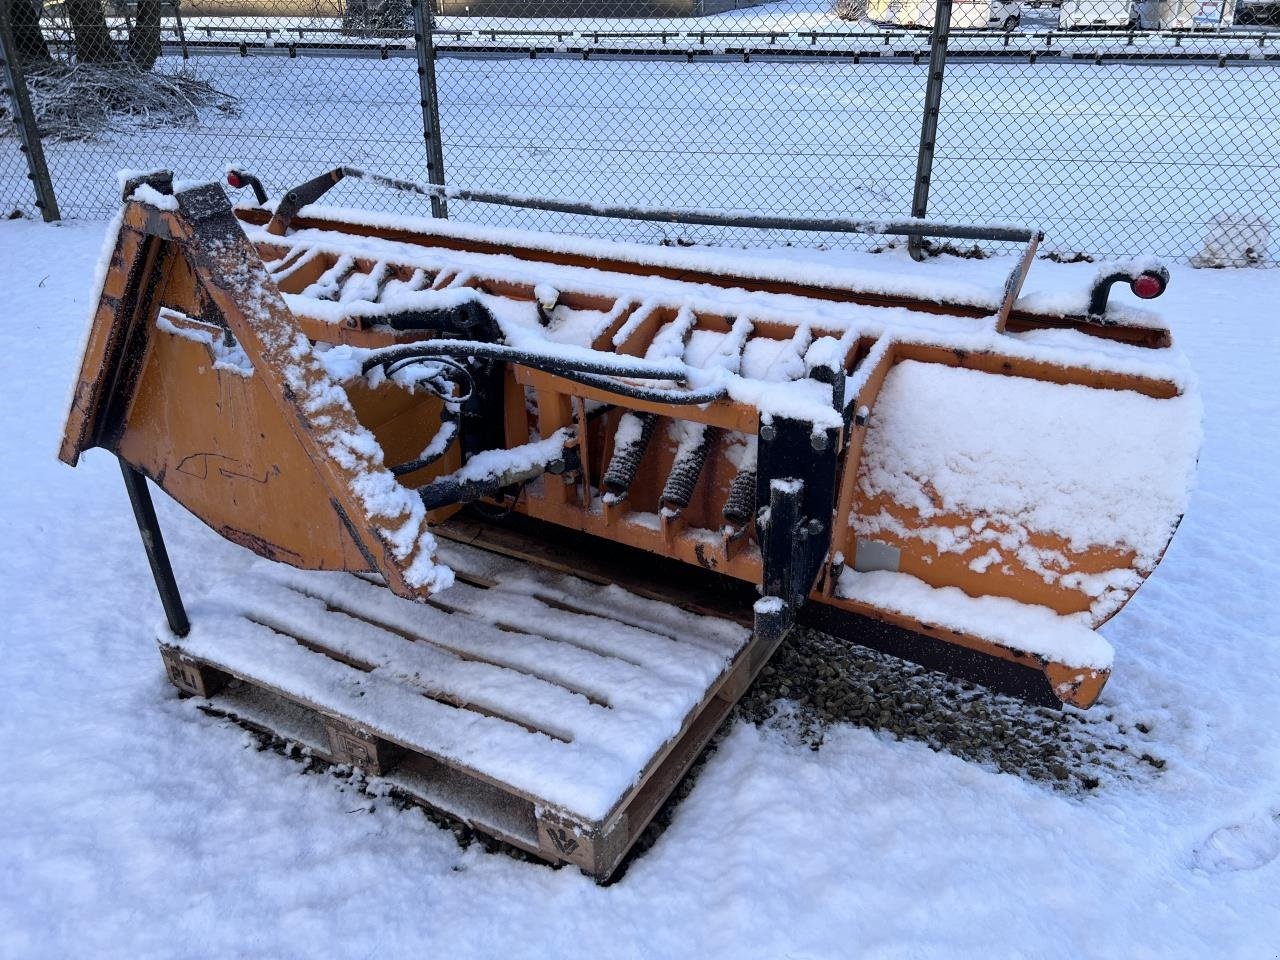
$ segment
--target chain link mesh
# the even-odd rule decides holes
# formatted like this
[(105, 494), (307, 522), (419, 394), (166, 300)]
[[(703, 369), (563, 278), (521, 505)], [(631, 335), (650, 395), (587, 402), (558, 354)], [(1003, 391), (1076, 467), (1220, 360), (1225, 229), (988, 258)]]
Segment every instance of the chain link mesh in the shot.
[[(622, 204), (750, 209), (775, 214), (899, 217), (910, 213), (929, 72), (932, 0), (423, 0), (430, 3), (445, 180), (454, 185)], [(954, 2), (927, 210), (931, 219), (1021, 223), (1045, 229), (1049, 249), (1113, 256), (1148, 253), (1218, 262), (1271, 262), (1269, 226), (1280, 214), (1277, 150), (1280, 133), (1280, 38), (1264, 23), (1273, 8), (1224, 0), (984, 0)], [(171, 167), (183, 178), (217, 178), (229, 161), (245, 165), (274, 193), (338, 163), (407, 178), (428, 179), (424, 108), (410, 0), (112, 0), (8, 0), (63, 216), (104, 217), (118, 206), (117, 168)], [(451, 218), (666, 243), (861, 244), (868, 238), (605, 220), (453, 201)], [(33, 211), (33, 195), (16, 139), (8, 127), (0, 143), (0, 198), (5, 210)], [(425, 201), (346, 180), (334, 201), (429, 216)]]

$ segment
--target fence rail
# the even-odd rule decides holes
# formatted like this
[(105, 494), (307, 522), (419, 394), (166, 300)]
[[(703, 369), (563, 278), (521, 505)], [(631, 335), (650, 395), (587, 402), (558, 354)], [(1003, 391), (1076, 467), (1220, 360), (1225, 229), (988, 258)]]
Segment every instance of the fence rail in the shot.
[[(861, 7), (835, 0), (836, 12), (932, 23), (930, 28), (841, 19), (824, 0), (780, 0), (710, 15), (675, 16), (679, 2), (633, 8), (640, 17), (617, 16), (626, 0), (609, 0), (610, 17), (591, 15), (591, 0), (560, 4), (577, 16), (521, 17), (531, 6), (513, 3), (499, 16), (458, 16), (399, 0), (295, 0), (272, 16), (224, 16), (208, 5), (113, 0), (96, 35), (66, 11), (98, 8), (98, 0), (76, 0), (49, 8), (33, 32), (20, 7), (35, 0), (4, 0), (0, 8), (19, 29), (9, 60), (27, 73), (30, 123), (8, 123), (0, 139), (0, 210), (102, 218), (118, 205), (115, 169), (170, 166), (182, 177), (214, 177), (232, 160), (254, 170), (274, 193), (334, 165), (357, 165), (406, 179), (610, 205), (759, 211), (781, 224), (789, 217), (1016, 222), (1045, 230), (1045, 250), (1106, 256), (1152, 253), (1218, 264), (1275, 264), (1270, 225), (1280, 218), (1280, 30), (1232, 25), (1252, 7), (1159, 0), (1118, 8), (1115, 0), (1072, 0), (1048, 9), (1010, 0), (871, 0)], [(665, 243), (855, 245), (858, 236), (595, 218), (565, 211), (496, 209), (456, 199), (372, 196), (357, 182), (339, 189), (336, 200), (410, 213)], [(1219, 18), (1210, 30), (1172, 30), (1170, 24), (1211, 16)], [(57, 200), (36, 195), (42, 168)], [(20, 121), (21, 98), (12, 99), (5, 119)], [(1119, 19), (1110, 30), (1092, 23), (1105, 16)]]

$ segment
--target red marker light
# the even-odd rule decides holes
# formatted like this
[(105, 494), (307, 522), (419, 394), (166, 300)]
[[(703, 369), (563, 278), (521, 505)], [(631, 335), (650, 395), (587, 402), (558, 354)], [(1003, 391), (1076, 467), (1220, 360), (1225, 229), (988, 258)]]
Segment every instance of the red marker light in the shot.
[(1165, 286), (1163, 279), (1153, 273), (1142, 273), (1130, 283), (1132, 292), (1141, 299), (1152, 299), (1158, 297), (1163, 293)]
[(239, 173), (233, 170), (226, 173), (226, 182), (232, 187), (237, 189), (243, 187), (243, 182)]

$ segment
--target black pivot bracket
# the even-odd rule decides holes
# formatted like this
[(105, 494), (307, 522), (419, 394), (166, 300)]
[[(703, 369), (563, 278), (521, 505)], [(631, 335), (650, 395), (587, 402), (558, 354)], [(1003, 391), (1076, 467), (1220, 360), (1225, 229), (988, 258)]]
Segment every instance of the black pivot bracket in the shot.
[(819, 428), (809, 421), (777, 417), (760, 424), (756, 482), (757, 524), (763, 568), (762, 597), (756, 608), (757, 630), (782, 637), (790, 628), (823, 567), (830, 548), (835, 503), (840, 431), (836, 428)]

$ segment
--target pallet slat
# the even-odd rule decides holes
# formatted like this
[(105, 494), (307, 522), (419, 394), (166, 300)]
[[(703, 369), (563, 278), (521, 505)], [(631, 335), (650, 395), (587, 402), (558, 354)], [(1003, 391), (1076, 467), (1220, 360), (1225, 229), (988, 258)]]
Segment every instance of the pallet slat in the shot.
[[(574, 863), (593, 876), (607, 877), (705, 744), (768, 653), (743, 625), (694, 614), (619, 590), (452, 543), (444, 556), (465, 581), (424, 605), (403, 600), (367, 579), (346, 574), (305, 572), (262, 561), (192, 606), (192, 632), (181, 640), (162, 632), (161, 647), (170, 679), (183, 691), (212, 699), (230, 714), (306, 746), (321, 759), (365, 767), (418, 800), (545, 858)], [(639, 626), (650, 611), (656, 630)]]

